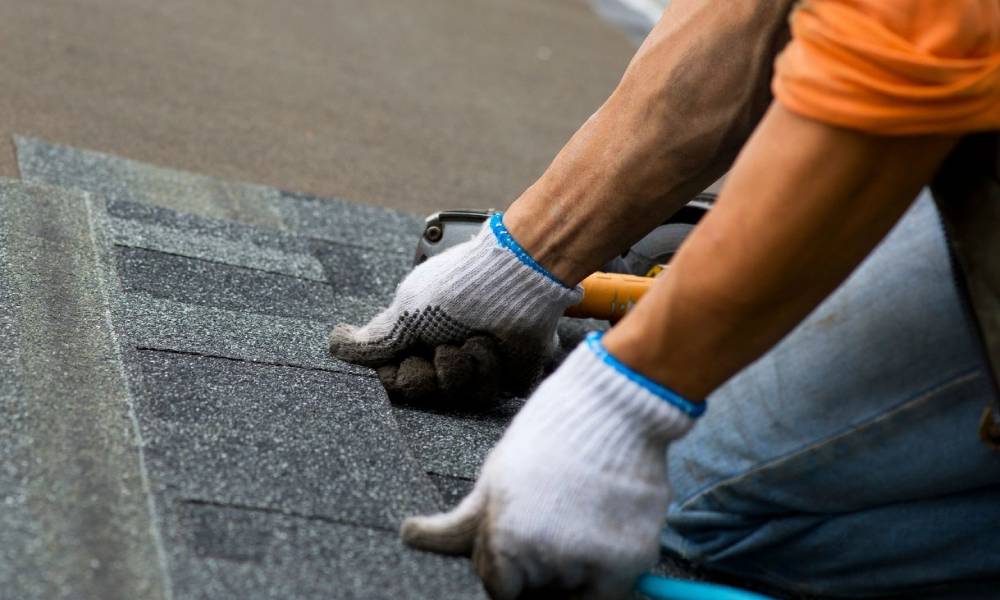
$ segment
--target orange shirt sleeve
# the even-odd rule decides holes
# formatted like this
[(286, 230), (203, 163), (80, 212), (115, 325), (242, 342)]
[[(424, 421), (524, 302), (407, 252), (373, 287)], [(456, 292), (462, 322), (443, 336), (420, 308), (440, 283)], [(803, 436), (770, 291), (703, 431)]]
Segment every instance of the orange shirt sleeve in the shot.
[(791, 14), (792, 40), (776, 60), (772, 89), (778, 101), (791, 111), (822, 122), (883, 135), (911, 135), (1000, 129), (1000, 0), (803, 0)]

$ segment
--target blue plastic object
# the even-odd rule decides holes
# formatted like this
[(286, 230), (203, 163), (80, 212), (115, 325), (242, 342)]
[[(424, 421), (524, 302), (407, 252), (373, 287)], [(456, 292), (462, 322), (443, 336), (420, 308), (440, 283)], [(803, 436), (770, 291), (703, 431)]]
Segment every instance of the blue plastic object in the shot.
[(740, 589), (720, 585), (667, 578), (648, 574), (641, 576), (636, 585), (636, 591), (654, 600), (775, 600), (770, 597)]

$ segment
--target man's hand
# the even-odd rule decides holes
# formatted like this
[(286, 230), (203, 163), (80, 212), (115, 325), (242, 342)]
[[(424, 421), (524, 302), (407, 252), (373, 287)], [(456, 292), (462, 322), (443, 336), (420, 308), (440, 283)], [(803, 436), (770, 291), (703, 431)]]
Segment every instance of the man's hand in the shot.
[(432, 396), (440, 400), (463, 396), (471, 383), (482, 383), (481, 377), (491, 376), (503, 392), (524, 393), (536, 381), (545, 360), (555, 351), (555, 331), (558, 320), (567, 307), (579, 301), (582, 291), (562, 285), (537, 264), (511, 237), (497, 213), (474, 238), (452, 248), (416, 267), (399, 285), (391, 305), (361, 328), (339, 324), (330, 335), (330, 352), (345, 361), (376, 367), (389, 392), (412, 401)]
[(443, 553), (472, 554), (474, 565), (490, 594), (497, 599), (514, 599), (533, 591), (562, 592), (581, 598), (623, 598), (643, 571), (653, 565), (658, 555), (658, 541), (669, 498), (666, 468), (667, 444), (685, 434), (705, 405), (691, 403), (629, 370), (604, 351), (597, 334), (591, 334), (534, 393), (487, 460), (473, 492), (451, 513), (407, 519), (402, 528), (402, 538), (410, 545)]

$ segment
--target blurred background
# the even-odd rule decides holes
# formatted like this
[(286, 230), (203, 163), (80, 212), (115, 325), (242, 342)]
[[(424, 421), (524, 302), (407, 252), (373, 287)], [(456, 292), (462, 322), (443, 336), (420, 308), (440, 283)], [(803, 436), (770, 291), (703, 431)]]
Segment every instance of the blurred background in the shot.
[[(333, 196), (420, 213), (455, 207), (504, 207), (538, 176), (566, 140), (611, 92), (637, 45), (658, 16), (665, 0), (423, 0), (407, 2), (372, 2), (365, 0), (216, 0), (6, 0), (0, 4), (2, 137), (17, 133), (170, 167), (324, 196)], [(0, 144), (0, 176), (17, 177), (13, 146)]]

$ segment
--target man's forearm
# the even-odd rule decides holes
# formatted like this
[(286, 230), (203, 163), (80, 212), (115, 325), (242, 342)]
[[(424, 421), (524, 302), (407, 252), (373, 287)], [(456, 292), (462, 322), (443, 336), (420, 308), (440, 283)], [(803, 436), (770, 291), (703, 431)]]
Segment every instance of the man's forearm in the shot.
[(626, 318), (604, 337), (607, 349), (631, 367), (693, 399), (703, 398), (727, 379), (772, 347), (844, 280), (899, 219), (923, 185), (928, 182), (955, 141), (949, 137), (881, 137), (833, 127), (795, 115), (775, 103), (736, 162), (716, 204), (675, 257), (668, 272)]
[(567, 285), (574, 285), (675, 212), (684, 203), (725, 172), (770, 102), (769, 84), (773, 58), (788, 39), (786, 16), (792, 1), (717, 3), (700, 0), (677, 0), (671, 6), (631, 62), (619, 86), (603, 106), (576, 133), (539, 180), (506, 211), (505, 223), (515, 238), (548, 270)]

